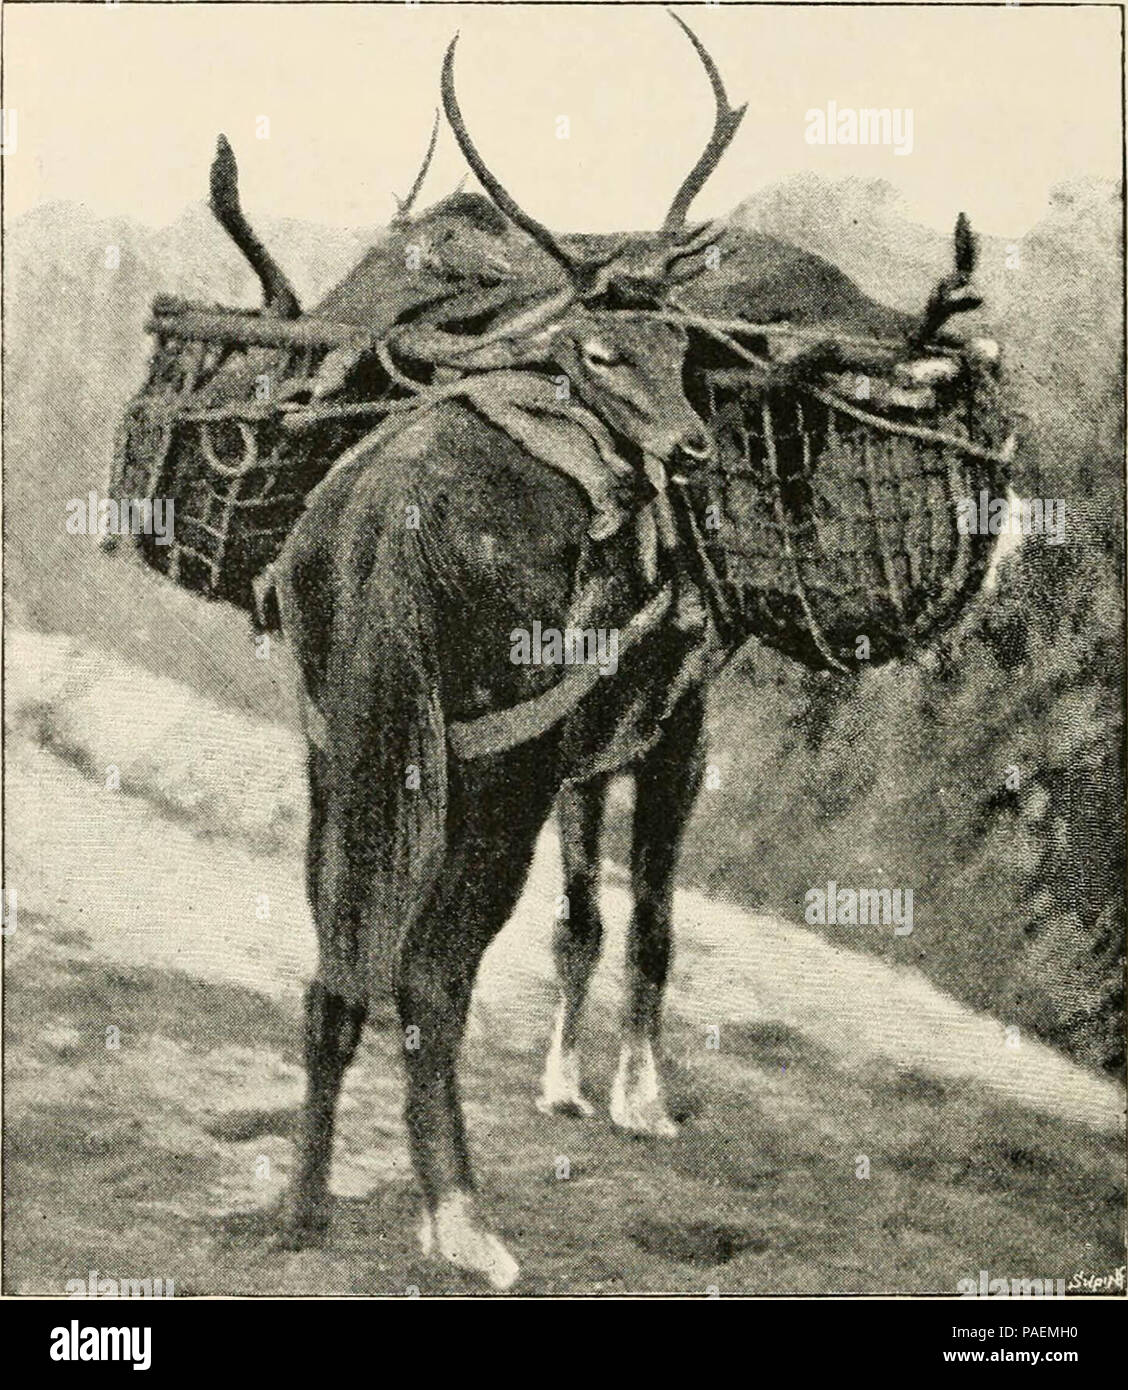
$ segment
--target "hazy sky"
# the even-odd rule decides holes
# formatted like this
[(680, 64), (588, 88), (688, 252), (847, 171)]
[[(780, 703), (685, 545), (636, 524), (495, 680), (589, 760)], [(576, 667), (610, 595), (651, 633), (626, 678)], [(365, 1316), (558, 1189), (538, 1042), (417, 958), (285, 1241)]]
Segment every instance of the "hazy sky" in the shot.
[[(658, 6), (468, 5), (5, 6), (5, 106), (16, 110), (17, 147), (4, 158), (6, 213), (12, 217), (44, 201), (68, 199), (159, 226), (203, 196), (215, 133), (224, 129), (238, 152), (247, 211), (358, 227), (384, 222), (412, 180), (429, 132), (444, 45), (461, 29), (457, 81), (468, 123), (491, 165), (524, 204), (554, 228), (598, 230), (655, 226), (708, 134), (712, 108), (707, 81), (685, 39)], [(698, 217), (723, 211), (763, 185), (802, 171), (887, 178), (903, 192), (907, 215), (946, 231), (961, 206), (983, 232), (1018, 236), (1043, 215), (1051, 185), (1075, 174), (1120, 177), (1119, 16), (1115, 9), (803, 7), (698, 4), (681, 8), (716, 57), (734, 103), (749, 100), (749, 113), (731, 151), (693, 209)], [(891, 148), (808, 145), (806, 111), (844, 106), (912, 109), (913, 153), (901, 158)], [(466, 167), (445, 128), (423, 202), (450, 191)], [(255, 138), (259, 116), (270, 118), (269, 139)], [(556, 138), (560, 115), (570, 118), (570, 138)]]

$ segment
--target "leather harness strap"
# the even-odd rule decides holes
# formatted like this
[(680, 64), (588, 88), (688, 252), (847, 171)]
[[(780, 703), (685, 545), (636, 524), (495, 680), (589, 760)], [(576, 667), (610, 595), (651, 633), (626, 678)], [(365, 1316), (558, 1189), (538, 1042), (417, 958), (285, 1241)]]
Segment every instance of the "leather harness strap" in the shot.
[[(492, 712), (467, 721), (448, 723), (447, 733), (450, 746), (456, 755), (464, 759), (493, 755), (542, 735), (573, 710), (600, 679), (600, 668), (591, 664), (567, 667), (560, 681), (544, 693), (502, 710)], [(674, 587), (668, 583), (621, 630), (619, 645), (620, 656), (654, 630), (670, 610)]]

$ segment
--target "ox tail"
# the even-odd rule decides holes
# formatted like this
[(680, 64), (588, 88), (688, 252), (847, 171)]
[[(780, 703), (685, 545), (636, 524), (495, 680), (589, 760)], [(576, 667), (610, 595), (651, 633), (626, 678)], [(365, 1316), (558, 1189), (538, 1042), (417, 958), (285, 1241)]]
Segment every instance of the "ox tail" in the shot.
[[(435, 592), (420, 531), (405, 525), (400, 488), (389, 479), (378, 523), (368, 530), (372, 546), (324, 545), (326, 529), (319, 528), (327, 561), (320, 586), (299, 585), (284, 607), (292, 611), (295, 597), (304, 612), (300, 627), (320, 629), (323, 660), (302, 661), (312, 645), (293, 632), (309, 701), (315, 702), (319, 737), (314, 737), (309, 720), (311, 789), (310, 895), (318, 933), (322, 984), (353, 1002), (370, 1004), (385, 999), (393, 987), (400, 943), (428, 896), (445, 849), (447, 801), (447, 742), (440, 695)], [(340, 526), (340, 513), (326, 517), (327, 526)], [(301, 558), (291, 572), (300, 582)]]

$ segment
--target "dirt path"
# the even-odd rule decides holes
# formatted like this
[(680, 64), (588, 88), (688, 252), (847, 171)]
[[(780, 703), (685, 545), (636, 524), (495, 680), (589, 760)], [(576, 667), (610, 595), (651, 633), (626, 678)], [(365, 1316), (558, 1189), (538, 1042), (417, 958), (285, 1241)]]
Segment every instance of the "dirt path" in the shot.
[[(292, 858), (263, 857), (218, 838), (201, 843), (188, 829), (158, 818), (146, 801), (102, 789), (50, 755), (19, 742), (11, 748), (9, 875), (27, 908), (86, 930), (100, 955), (121, 962), (175, 967), (205, 977), (295, 999), (313, 968), (313, 943), (300, 875)], [(854, 1066), (881, 1058), (901, 1070), (920, 1070), (944, 1079), (972, 1079), (1002, 1098), (1113, 1133), (1123, 1121), (1124, 1097), (1116, 1083), (1089, 1073), (1031, 1037), (1009, 1046), (1003, 1024), (955, 1002), (918, 974), (833, 945), (804, 929), (685, 892), (677, 895), (678, 948), (668, 1003), (673, 1014), (698, 1027), (704, 1048), (707, 1027), (744, 1028), (770, 1022), (796, 1030)], [(551, 1010), (550, 923), (561, 880), (555, 837), (546, 832), (517, 913), (486, 955), (477, 993), (475, 1020), (528, 1047), (542, 1039)], [(609, 941), (594, 984), (596, 998), (618, 1000), (629, 895), (611, 864), (604, 896)]]

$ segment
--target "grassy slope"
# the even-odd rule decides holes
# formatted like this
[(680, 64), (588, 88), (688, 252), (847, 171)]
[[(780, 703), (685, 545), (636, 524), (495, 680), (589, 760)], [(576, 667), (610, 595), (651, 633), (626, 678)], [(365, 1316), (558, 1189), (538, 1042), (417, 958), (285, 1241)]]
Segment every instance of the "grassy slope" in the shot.
[[(806, 1038), (774, 1022), (727, 1031), (724, 1056), (706, 1054), (672, 1021), (669, 1038), (673, 1110), (686, 1122), (679, 1139), (661, 1146), (619, 1137), (604, 1118), (544, 1120), (530, 1104), (540, 1058), (495, 1039), (470, 1043), (463, 1072), (468, 1119), (493, 1220), (524, 1261), (520, 1292), (755, 1291), (954, 1292), (957, 1280), (985, 1268), (1005, 1276), (1066, 1278), (1081, 1269), (1104, 1271), (1121, 1262), (1122, 1159), (1115, 1139), (992, 1101), (975, 1088), (868, 1065), (847, 1069)], [(23, 920), (23, 951), (7, 978), (6, 1292), (52, 1292), (95, 1268), (108, 1275), (174, 1278), (178, 1294), (382, 1293), (474, 1291), (457, 1276), (421, 1262), (413, 1243), (416, 1201), (403, 1150), (394, 1035), (371, 1031), (348, 1081), (334, 1172), (340, 1196), (329, 1248), (293, 1256), (270, 1249), (270, 1212), (292, 1165), (291, 1131), (300, 1087), (294, 1011), (250, 992), (158, 970), (106, 966), (90, 954), (80, 933), (49, 919)], [(609, 1017), (592, 1019), (592, 1095), (606, 1095), (613, 1044)], [(108, 1022), (120, 1028), (120, 1048), (104, 1047)], [(859, 1153), (871, 1160), (868, 1181), (854, 1176)], [(555, 1176), (558, 1157), (569, 1160), (568, 1180)]]

